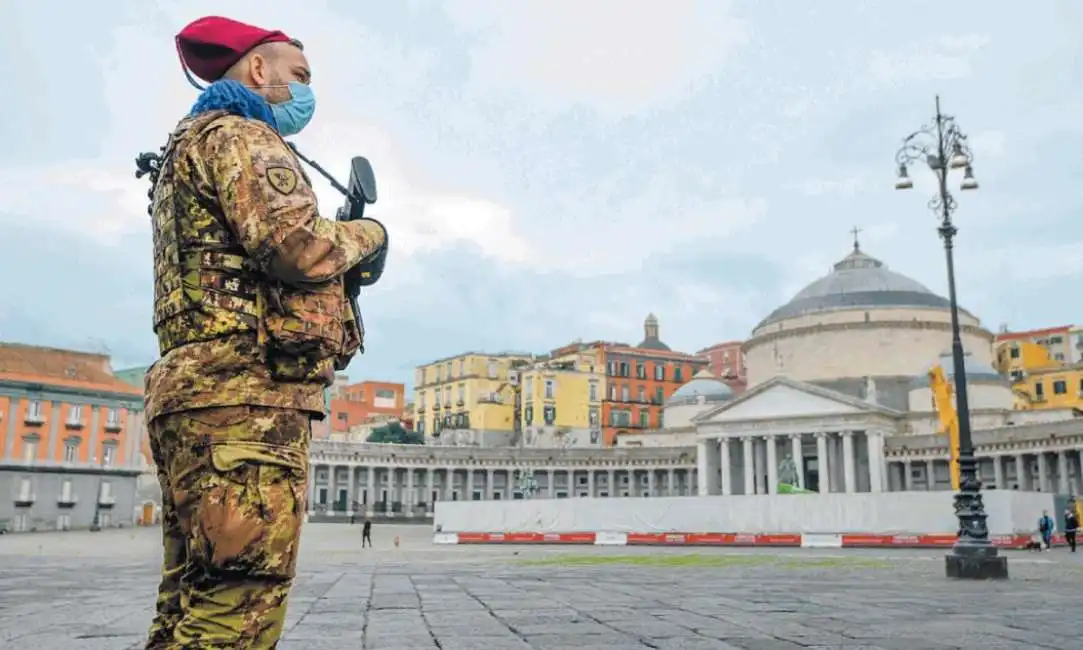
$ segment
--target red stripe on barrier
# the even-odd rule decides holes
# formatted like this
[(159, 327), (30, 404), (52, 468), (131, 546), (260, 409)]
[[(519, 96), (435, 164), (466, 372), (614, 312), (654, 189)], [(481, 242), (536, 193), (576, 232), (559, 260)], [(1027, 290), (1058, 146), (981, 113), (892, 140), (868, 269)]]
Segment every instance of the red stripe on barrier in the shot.
[(595, 543), (596, 534), (592, 532), (558, 533), (515, 532), (503, 533), (488, 533), (462, 532), (458, 534), (458, 544), (536, 544), (540, 543), (549, 544), (584, 544), (591, 545)]
[[(802, 545), (802, 534), (695, 533), (626, 533), (626, 545), (663, 546), (725, 546), (748, 547), (759, 546), (782, 547), (798, 547)], [(597, 532), (555, 533), (521, 532), (496, 533), (463, 532), (457, 534), (458, 544), (553, 544), (592, 545), (596, 543)], [(841, 547), (846, 548), (944, 548), (952, 546), (957, 538), (952, 534), (841, 534)], [(990, 537), (991, 544), (999, 548), (1008, 549), (1022, 549), (1034, 538), (1030, 535), (999, 535)], [(1057, 547), (1067, 542), (1062, 534), (1053, 535), (1052, 543)]]

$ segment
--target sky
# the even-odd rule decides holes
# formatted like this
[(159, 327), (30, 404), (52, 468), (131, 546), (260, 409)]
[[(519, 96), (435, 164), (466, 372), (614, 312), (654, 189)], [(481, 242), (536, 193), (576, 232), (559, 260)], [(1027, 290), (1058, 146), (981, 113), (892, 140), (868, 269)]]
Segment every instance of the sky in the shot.
[[(1083, 195), (1074, 183), (1083, 155), (1083, 3), (1048, 0), (1022, 10), (1005, 0), (798, 3), (791, 0), (594, 0), (292, 1), (229, 2), (230, 16), (302, 39), (315, 74), (316, 118), (293, 142), (345, 180), (351, 156), (365, 155), (375, 167), (380, 199), (368, 212), (389, 227), (392, 248), (384, 278), (362, 296), (368, 351), (349, 366), (350, 378), (412, 382), (416, 365), (467, 351), (547, 351), (577, 339), (639, 342), (646, 313), (658, 315), (663, 341), (684, 352), (747, 336), (757, 322), (849, 252), (855, 226), (865, 251), (940, 294), (947, 294), (944, 253), (928, 203), (935, 187), (930, 170), (914, 168), (915, 190), (894, 192), (895, 153), (903, 137), (931, 122), (936, 94), (970, 139), (980, 191), (957, 193), (957, 273), (960, 302), (992, 328), (1026, 329), (1081, 322), (1078, 293), (1083, 275)], [(158, 148), (198, 95), (182, 77), (172, 38), (191, 19), (222, 12), (223, 2), (123, 0), (101, 3), (7, 0), (0, 7), (0, 69), (10, 94), (0, 129), (0, 340), (110, 353), (115, 367), (150, 364), (158, 355), (151, 324), (152, 275), (146, 179), (134, 179), (134, 157)], [(323, 212), (330, 217), (342, 199), (319, 177), (313, 179)]]

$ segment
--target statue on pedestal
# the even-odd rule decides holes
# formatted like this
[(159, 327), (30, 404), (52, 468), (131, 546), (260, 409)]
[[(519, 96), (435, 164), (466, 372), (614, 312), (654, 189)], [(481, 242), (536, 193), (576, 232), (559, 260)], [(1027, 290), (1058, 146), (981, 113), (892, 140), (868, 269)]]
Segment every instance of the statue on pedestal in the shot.
[(791, 454), (786, 454), (784, 458), (779, 462), (778, 469), (778, 476), (779, 482), (791, 485), (798, 485), (798, 474), (796, 464)]

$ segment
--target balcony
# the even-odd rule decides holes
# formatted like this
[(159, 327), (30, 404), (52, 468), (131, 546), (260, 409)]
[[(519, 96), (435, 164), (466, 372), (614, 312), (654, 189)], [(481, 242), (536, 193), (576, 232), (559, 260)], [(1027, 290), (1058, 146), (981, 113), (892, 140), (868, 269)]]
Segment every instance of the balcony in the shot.
[(28, 425), (41, 425), (45, 423), (44, 417), (39, 413), (27, 413), (24, 418), (24, 423)]
[(119, 420), (114, 421), (107, 421), (104, 428), (106, 432), (118, 433), (122, 430), (122, 426)]
[(85, 424), (82, 420), (65, 420), (65, 427), (69, 429), (74, 429), (76, 430), (84, 428)]
[(115, 496), (109, 495), (101, 495), (98, 500), (98, 505), (100, 508), (107, 509), (112, 508), (116, 504), (116, 500)]
[(31, 507), (36, 501), (36, 494), (32, 493), (24, 493), (26, 492), (18, 494), (14, 499), (14, 504), (16, 508), (24, 508)]
[(62, 495), (58, 497), (57, 504), (58, 508), (65, 509), (73, 508), (78, 502), (78, 495)]

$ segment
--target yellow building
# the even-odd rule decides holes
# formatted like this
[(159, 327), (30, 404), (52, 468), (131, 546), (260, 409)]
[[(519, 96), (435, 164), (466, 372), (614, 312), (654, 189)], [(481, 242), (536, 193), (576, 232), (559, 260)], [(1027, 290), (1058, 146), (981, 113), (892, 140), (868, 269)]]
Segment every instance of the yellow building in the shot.
[(531, 427), (554, 427), (558, 435), (576, 430), (601, 432), (601, 401), (605, 393), (605, 374), (598, 371), (596, 354), (591, 351), (585, 352), (576, 351), (559, 357), (539, 359), (521, 370), (522, 425), (524, 429)]
[(513, 420), (514, 393), (509, 373), (513, 366), (530, 363), (534, 355), (519, 353), (490, 354), (482, 352), (469, 352), (420, 366), (416, 370), (413, 401), (415, 409), (415, 430), (429, 437), (443, 428), (498, 430), (509, 431), (514, 429)]
[(1083, 363), (1066, 363), (1056, 358), (1054, 352), (1046, 345), (1028, 340), (1010, 339), (998, 341), (996, 351), (996, 370), (1011, 378), (1016, 410), (1083, 408)]

